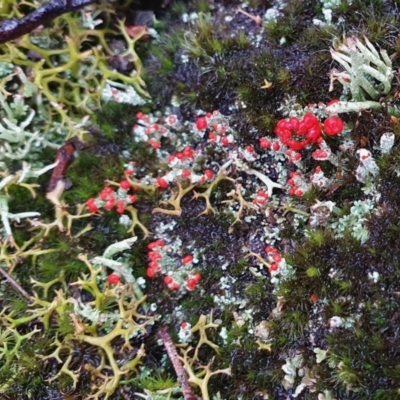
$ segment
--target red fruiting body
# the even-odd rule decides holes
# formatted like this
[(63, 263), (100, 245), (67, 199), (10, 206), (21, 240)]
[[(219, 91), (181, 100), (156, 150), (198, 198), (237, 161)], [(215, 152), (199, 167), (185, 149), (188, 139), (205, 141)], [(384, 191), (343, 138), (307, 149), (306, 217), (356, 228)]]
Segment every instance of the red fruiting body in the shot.
[(115, 203), (115, 199), (114, 197), (110, 197), (106, 202), (105, 206), (104, 207), (105, 209), (110, 210), (114, 207)]
[(196, 287), (197, 282), (192, 278), (191, 278), (186, 281), (187, 288), (190, 290), (194, 290)]
[(170, 115), (166, 118), (166, 122), (170, 125), (174, 125), (177, 121), (177, 119), (175, 115)]
[(119, 283), (120, 281), (120, 276), (114, 273), (110, 274), (107, 278), (107, 280), (109, 284), (114, 284), (112, 285)]
[(182, 153), (185, 159), (186, 158), (193, 158), (194, 154), (193, 149), (191, 147), (187, 146), (188, 147), (185, 147), (183, 151), (182, 152)]
[(196, 283), (199, 283), (200, 282), (202, 278), (200, 273), (195, 273), (197, 274), (193, 275), (192, 279), (194, 279)]
[(339, 117), (335, 116), (331, 116), (324, 121), (324, 131), (327, 135), (332, 136), (339, 134), (343, 131), (344, 126), (343, 122)]
[(191, 171), (187, 170), (182, 170), (181, 176), (184, 178), (187, 178), (191, 176)]
[(119, 208), (119, 206), (116, 210), (117, 213), (119, 214), (123, 214), (125, 210), (124, 208)]
[(266, 194), (265, 190), (260, 189), (259, 191), (258, 189), (257, 196), (268, 198), (269, 197), (267, 193)]
[(168, 285), (172, 283), (173, 282), (173, 278), (169, 276), (165, 276), (164, 279), (164, 283)]
[(279, 263), (282, 259), (281, 255), (279, 253), (275, 253), (275, 255), (274, 253), (272, 257), (274, 261), (274, 262)]
[(268, 247), (265, 247), (264, 251), (267, 253), (276, 253), (279, 251), (275, 248), (270, 246), (266, 246)]
[(262, 197), (257, 197), (257, 198), (253, 200), (254, 205), (255, 204), (264, 205), (266, 202), (266, 198)]
[(259, 140), (259, 144), (261, 148), (266, 149), (270, 148), (271, 147), (271, 143), (267, 140), (269, 139), (264, 138), (260, 138)]
[(169, 184), (168, 183), (165, 179), (161, 178), (157, 178), (157, 183), (159, 187), (163, 189), (167, 188)]
[(186, 255), (186, 256), (182, 258), (182, 262), (184, 265), (190, 263), (191, 261), (192, 263), (193, 257), (192, 255)]
[(156, 274), (156, 272), (153, 268), (149, 267), (149, 269), (148, 267), (146, 273), (149, 278), (153, 278)]
[(281, 144), (278, 142), (274, 142), (272, 145), (272, 149), (275, 151), (279, 151), (281, 148)]
[(302, 157), (301, 158), (301, 154), (297, 153), (295, 153), (293, 158), (294, 162), (298, 162), (301, 161)]
[(315, 150), (312, 154), (313, 159), (321, 161), (326, 160), (329, 158), (330, 154), (326, 151), (322, 149)]
[(204, 172), (204, 173), (208, 179), (212, 179), (214, 175), (213, 171), (209, 169), (206, 169)]
[(340, 101), (339, 99), (333, 99), (327, 103), (327, 107), (336, 103)]
[(205, 117), (199, 117), (196, 121), (196, 128), (199, 130), (203, 130), (207, 128), (207, 121)]
[(133, 173), (133, 170), (129, 169), (126, 169), (124, 172), (125, 175), (129, 176), (133, 175), (134, 171)]
[(273, 271), (277, 271), (278, 269), (278, 265), (276, 263), (272, 263), (270, 266), (270, 270)]
[(306, 140), (299, 142), (296, 141), (291, 139), (285, 140), (282, 137), (282, 142), (290, 148), (295, 151), (299, 151), (301, 150), (309, 144), (310, 143)]
[[(293, 117), (288, 120), (284, 119), (278, 121), (275, 130), (275, 132), (282, 142), (284, 144), (294, 151), (298, 151), (312, 143), (318, 143), (321, 133), (320, 125), (318, 119), (312, 114), (305, 114), (302, 120), (300, 121), (295, 117)], [(275, 150), (273, 145), (275, 151), (280, 149)]]
[(109, 197), (115, 193), (111, 187), (106, 187), (100, 192), (99, 197), (99, 198), (104, 201), (108, 200)]
[(165, 244), (163, 240), (156, 240), (156, 241), (149, 243), (147, 247), (149, 250), (153, 250), (158, 247), (163, 247)]
[(227, 137), (223, 137), (221, 140), (222, 145), (226, 146), (229, 145), (229, 141)]
[(254, 152), (254, 148), (251, 146), (249, 145), (245, 147), (245, 149), (246, 151), (251, 153)]
[(159, 265), (157, 261), (150, 261), (150, 264), (149, 262), (148, 267), (153, 269), (156, 272), (161, 271), (161, 267)]
[(298, 197), (302, 197), (304, 194), (304, 193), (301, 189), (297, 188), (296, 189), (294, 192), (294, 195)]
[(319, 123), (317, 123), (319, 124), (312, 127), (307, 131), (306, 136), (307, 139), (309, 143), (318, 143), (321, 137), (321, 129)]
[(257, 193), (257, 198), (253, 201), (254, 203), (262, 205), (265, 204), (265, 203), (269, 197), (269, 195), (263, 190), (259, 190)]
[(315, 126), (319, 125), (319, 122), (315, 115), (309, 113), (304, 115), (302, 120), (300, 122), (298, 127), (299, 133), (300, 134), (306, 134), (308, 129), (309, 129)]
[(171, 290), (179, 290), (180, 286), (179, 283), (175, 282), (172, 282), (169, 286)]
[(137, 201), (137, 197), (134, 195), (130, 195), (129, 197), (128, 195), (129, 202), (132, 204), (136, 202)]
[(152, 261), (156, 261), (162, 258), (162, 255), (159, 253), (152, 251), (151, 250), (148, 254), (149, 259)]
[(95, 198), (91, 198), (87, 200), (86, 205), (90, 212), (94, 213), (98, 211), (98, 208), (95, 203)]
[(155, 149), (159, 149), (161, 147), (161, 143), (158, 141), (153, 139), (149, 139), (147, 142), (149, 145)]
[(215, 142), (217, 138), (216, 134), (212, 132), (210, 132), (208, 136), (208, 138), (211, 142)]
[(319, 299), (318, 295), (314, 294), (313, 293), (310, 297), (310, 301), (315, 303), (315, 301), (316, 303)]

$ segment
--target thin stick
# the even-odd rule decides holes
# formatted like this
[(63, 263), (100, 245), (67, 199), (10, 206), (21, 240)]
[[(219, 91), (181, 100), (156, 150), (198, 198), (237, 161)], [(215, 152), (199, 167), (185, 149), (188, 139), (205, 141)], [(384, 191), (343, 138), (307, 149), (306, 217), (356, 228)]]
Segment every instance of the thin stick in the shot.
[(16, 281), (12, 278), (11, 277), (4, 269), (0, 267), (0, 272), (3, 276), (11, 285), (14, 289), (22, 295), (29, 301), (35, 300), (34, 299), (34, 297), (30, 296)]
[(195, 396), (189, 383), (187, 374), (180, 360), (176, 349), (171, 337), (168, 332), (166, 326), (159, 328), (158, 334), (162, 341), (175, 370), (179, 384), (181, 385), (183, 395), (185, 400), (197, 400), (197, 396)]
[(87, 5), (94, 3), (97, 0), (52, 0), (18, 20), (14, 18), (1, 21), (0, 26), (0, 44), (17, 38), (31, 32), (36, 28), (49, 22), (59, 16), (65, 13), (77, 10)]

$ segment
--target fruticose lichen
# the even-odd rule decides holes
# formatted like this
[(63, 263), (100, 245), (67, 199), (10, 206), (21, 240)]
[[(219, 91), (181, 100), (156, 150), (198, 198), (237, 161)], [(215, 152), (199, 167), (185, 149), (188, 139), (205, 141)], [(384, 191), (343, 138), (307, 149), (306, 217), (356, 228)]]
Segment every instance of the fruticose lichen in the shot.
[[(68, 393), (76, 397), (101, 399), (201, 397), (205, 399), (319, 398), (396, 398), (399, 384), (397, 346), (399, 175), (396, 69), (399, 54), (394, 6), (357, 1), (336, 3), (283, 2), (272, 7), (256, 0), (246, 7), (238, 3), (199, 2), (186, 4), (175, 2), (156, 21), (152, 13), (130, 8), (130, 2), (102, 2), (75, 13), (65, 14), (44, 27), (0, 47), (0, 212), (3, 229), (0, 244), (0, 324), (0, 393), (6, 397), (57, 398)], [(37, 3), (8, 1), (0, 12), (6, 18), (19, 18)], [(329, 64), (339, 62), (335, 70), (329, 95)], [(354, 15), (375, 15), (378, 26), (368, 20)], [(344, 29), (349, 32), (341, 47), (336, 45)], [(160, 32), (155, 36), (147, 25), (153, 23)], [(313, 25), (317, 18), (327, 23)]]

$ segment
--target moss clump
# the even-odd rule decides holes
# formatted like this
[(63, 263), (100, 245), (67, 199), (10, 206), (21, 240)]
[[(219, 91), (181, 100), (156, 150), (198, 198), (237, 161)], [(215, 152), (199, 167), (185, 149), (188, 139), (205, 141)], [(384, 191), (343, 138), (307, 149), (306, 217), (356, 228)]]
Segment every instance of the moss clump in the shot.
[[(283, 313), (278, 319), (280, 332), (298, 342), (302, 351), (306, 351), (310, 345), (307, 338), (311, 333), (314, 337), (314, 346), (327, 350), (328, 358), (320, 367), (316, 364), (311, 365), (312, 369), (322, 375), (326, 388), (328, 380), (332, 381), (331, 388), (340, 399), (348, 389), (352, 390), (363, 398), (392, 398), (399, 383), (399, 377), (396, 373), (397, 365), (397, 357), (392, 349), (398, 345), (394, 331), (398, 328), (397, 309), (399, 301), (395, 294), (400, 288), (398, 283), (400, 274), (398, 248), (398, 215), (394, 210), (399, 210), (399, 179), (392, 169), (388, 168), (381, 172), (381, 187), (382, 199), (379, 213), (371, 217), (369, 224), (370, 238), (362, 245), (348, 238), (347, 241), (333, 239), (319, 231), (313, 232), (287, 259), (296, 267), (296, 280), (283, 282), (278, 292), (286, 299)], [(333, 319), (341, 321), (339, 329), (334, 327)], [(377, 273), (377, 281), (373, 280), (371, 273)]]

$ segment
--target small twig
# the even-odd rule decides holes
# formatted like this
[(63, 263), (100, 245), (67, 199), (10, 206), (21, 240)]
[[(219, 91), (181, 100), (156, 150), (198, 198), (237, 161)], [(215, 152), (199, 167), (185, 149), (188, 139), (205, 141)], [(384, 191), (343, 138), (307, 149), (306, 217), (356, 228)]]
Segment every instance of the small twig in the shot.
[(50, 1), (27, 15), (20, 19), (16, 19), (14, 18), (2, 21), (0, 24), (0, 44), (17, 38), (31, 32), (38, 27), (47, 23), (65, 13), (77, 10), (85, 6), (96, 2), (96, 0), (50, 0)]
[(262, 22), (262, 18), (259, 16), (253, 15), (249, 13), (242, 9), (243, 8), (238, 7), (238, 10), (237, 8), (236, 13), (241, 13), (246, 16), (253, 20), (257, 25), (258, 26), (260, 26)]
[(166, 326), (164, 326), (159, 329), (158, 334), (163, 343), (169, 357), (171, 361), (177, 376), (178, 381), (181, 386), (183, 395), (185, 400), (197, 400), (197, 398), (193, 392), (188, 380), (188, 376), (180, 360), (176, 349), (171, 337), (168, 332)]
[(11, 277), (4, 269), (0, 267), (0, 272), (3, 276), (11, 285), (14, 289), (22, 295), (29, 301), (35, 300), (34, 299), (34, 297), (29, 295), (16, 281), (12, 278)]

